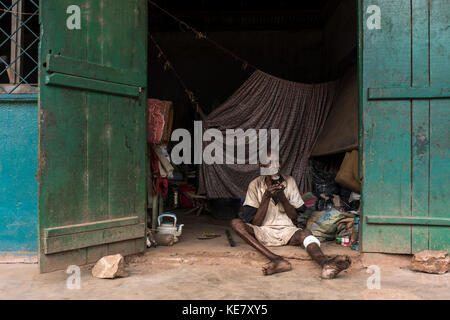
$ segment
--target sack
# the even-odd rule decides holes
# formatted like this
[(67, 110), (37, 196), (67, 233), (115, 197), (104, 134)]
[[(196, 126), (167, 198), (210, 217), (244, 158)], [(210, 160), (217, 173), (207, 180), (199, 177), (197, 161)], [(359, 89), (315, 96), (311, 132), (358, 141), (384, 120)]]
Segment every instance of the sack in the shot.
[(358, 175), (358, 150), (354, 150), (350, 152), (347, 152), (342, 163), (340, 168), (336, 176), (335, 181), (337, 183), (341, 186), (356, 192), (361, 193), (361, 184)]
[(318, 211), (313, 213), (312, 217), (308, 220), (307, 227), (312, 233), (315, 237), (319, 239), (321, 242), (335, 239), (338, 223), (342, 220), (346, 218), (354, 218), (355, 216), (349, 213), (341, 212), (334, 208), (326, 211)]

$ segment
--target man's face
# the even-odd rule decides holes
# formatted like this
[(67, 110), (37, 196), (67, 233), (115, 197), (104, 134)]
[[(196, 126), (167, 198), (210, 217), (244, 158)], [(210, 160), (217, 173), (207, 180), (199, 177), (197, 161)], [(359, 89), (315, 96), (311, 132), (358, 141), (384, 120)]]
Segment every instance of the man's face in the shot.
[(281, 167), (280, 162), (278, 158), (272, 157), (269, 154), (269, 163), (267, 164), (260, 164), (261, 174), (267, 176), (271, 176), (273, 180), (278, 180), (280, 175), (280, 171)]

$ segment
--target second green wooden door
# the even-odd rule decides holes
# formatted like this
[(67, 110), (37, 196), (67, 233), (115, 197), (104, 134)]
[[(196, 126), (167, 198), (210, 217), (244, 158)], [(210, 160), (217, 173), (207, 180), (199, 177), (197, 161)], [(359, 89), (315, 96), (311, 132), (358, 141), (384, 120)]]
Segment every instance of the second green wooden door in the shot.
[(360, 63), (361, 82), (362, 166), (363, 189), (362, 200), (363, 205), (362, 250), (368, 252), (413, 253), (428, 249), (450, 251), (450, 212), (447, 192), (450, 180), (450, 119), (449, 115), (450, 97), (450, 2), (446, 0), (362, 0), (360, 4)]

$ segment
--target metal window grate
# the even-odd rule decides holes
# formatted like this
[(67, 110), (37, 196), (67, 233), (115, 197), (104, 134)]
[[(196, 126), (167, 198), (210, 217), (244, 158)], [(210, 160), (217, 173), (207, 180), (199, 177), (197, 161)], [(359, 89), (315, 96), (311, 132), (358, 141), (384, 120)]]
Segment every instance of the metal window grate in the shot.
[(0, 0), (0, 94), (36, 94), (38, 90), (38, 59), (39, 37), (39, 0)]

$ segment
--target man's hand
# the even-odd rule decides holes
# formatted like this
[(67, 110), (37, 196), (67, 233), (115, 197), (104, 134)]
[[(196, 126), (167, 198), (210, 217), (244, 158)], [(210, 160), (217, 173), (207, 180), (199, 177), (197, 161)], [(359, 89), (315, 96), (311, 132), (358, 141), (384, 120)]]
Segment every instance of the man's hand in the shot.
[(271, 183), (269, 180), (268, 185), (268, 186), (264, 194), (260, 205), (255, 216), (252, 221), (252, 225), (253, 224), (257, 226), (261, 226), (265, 218), (270, 201), (271, 198), (284, 189), (281, 185), (275, 183)]
[(275, 183), (274, 183), (267, 188), (263, 196), (265, 199), (269, 199), (274, 196), (278, 196), (279, 193), (283, 192), (284, 188), (281, 184)]
[(280, 183), (279, 183), (272, 184), (276, 187), (275, 188), (273, 195), (276, 196), (281, 203), (290, 219), (295, 223), (298, 214), (297, 213), (294, 207), (291, 205), (284, 192), (285, 187), (281, 184)]

